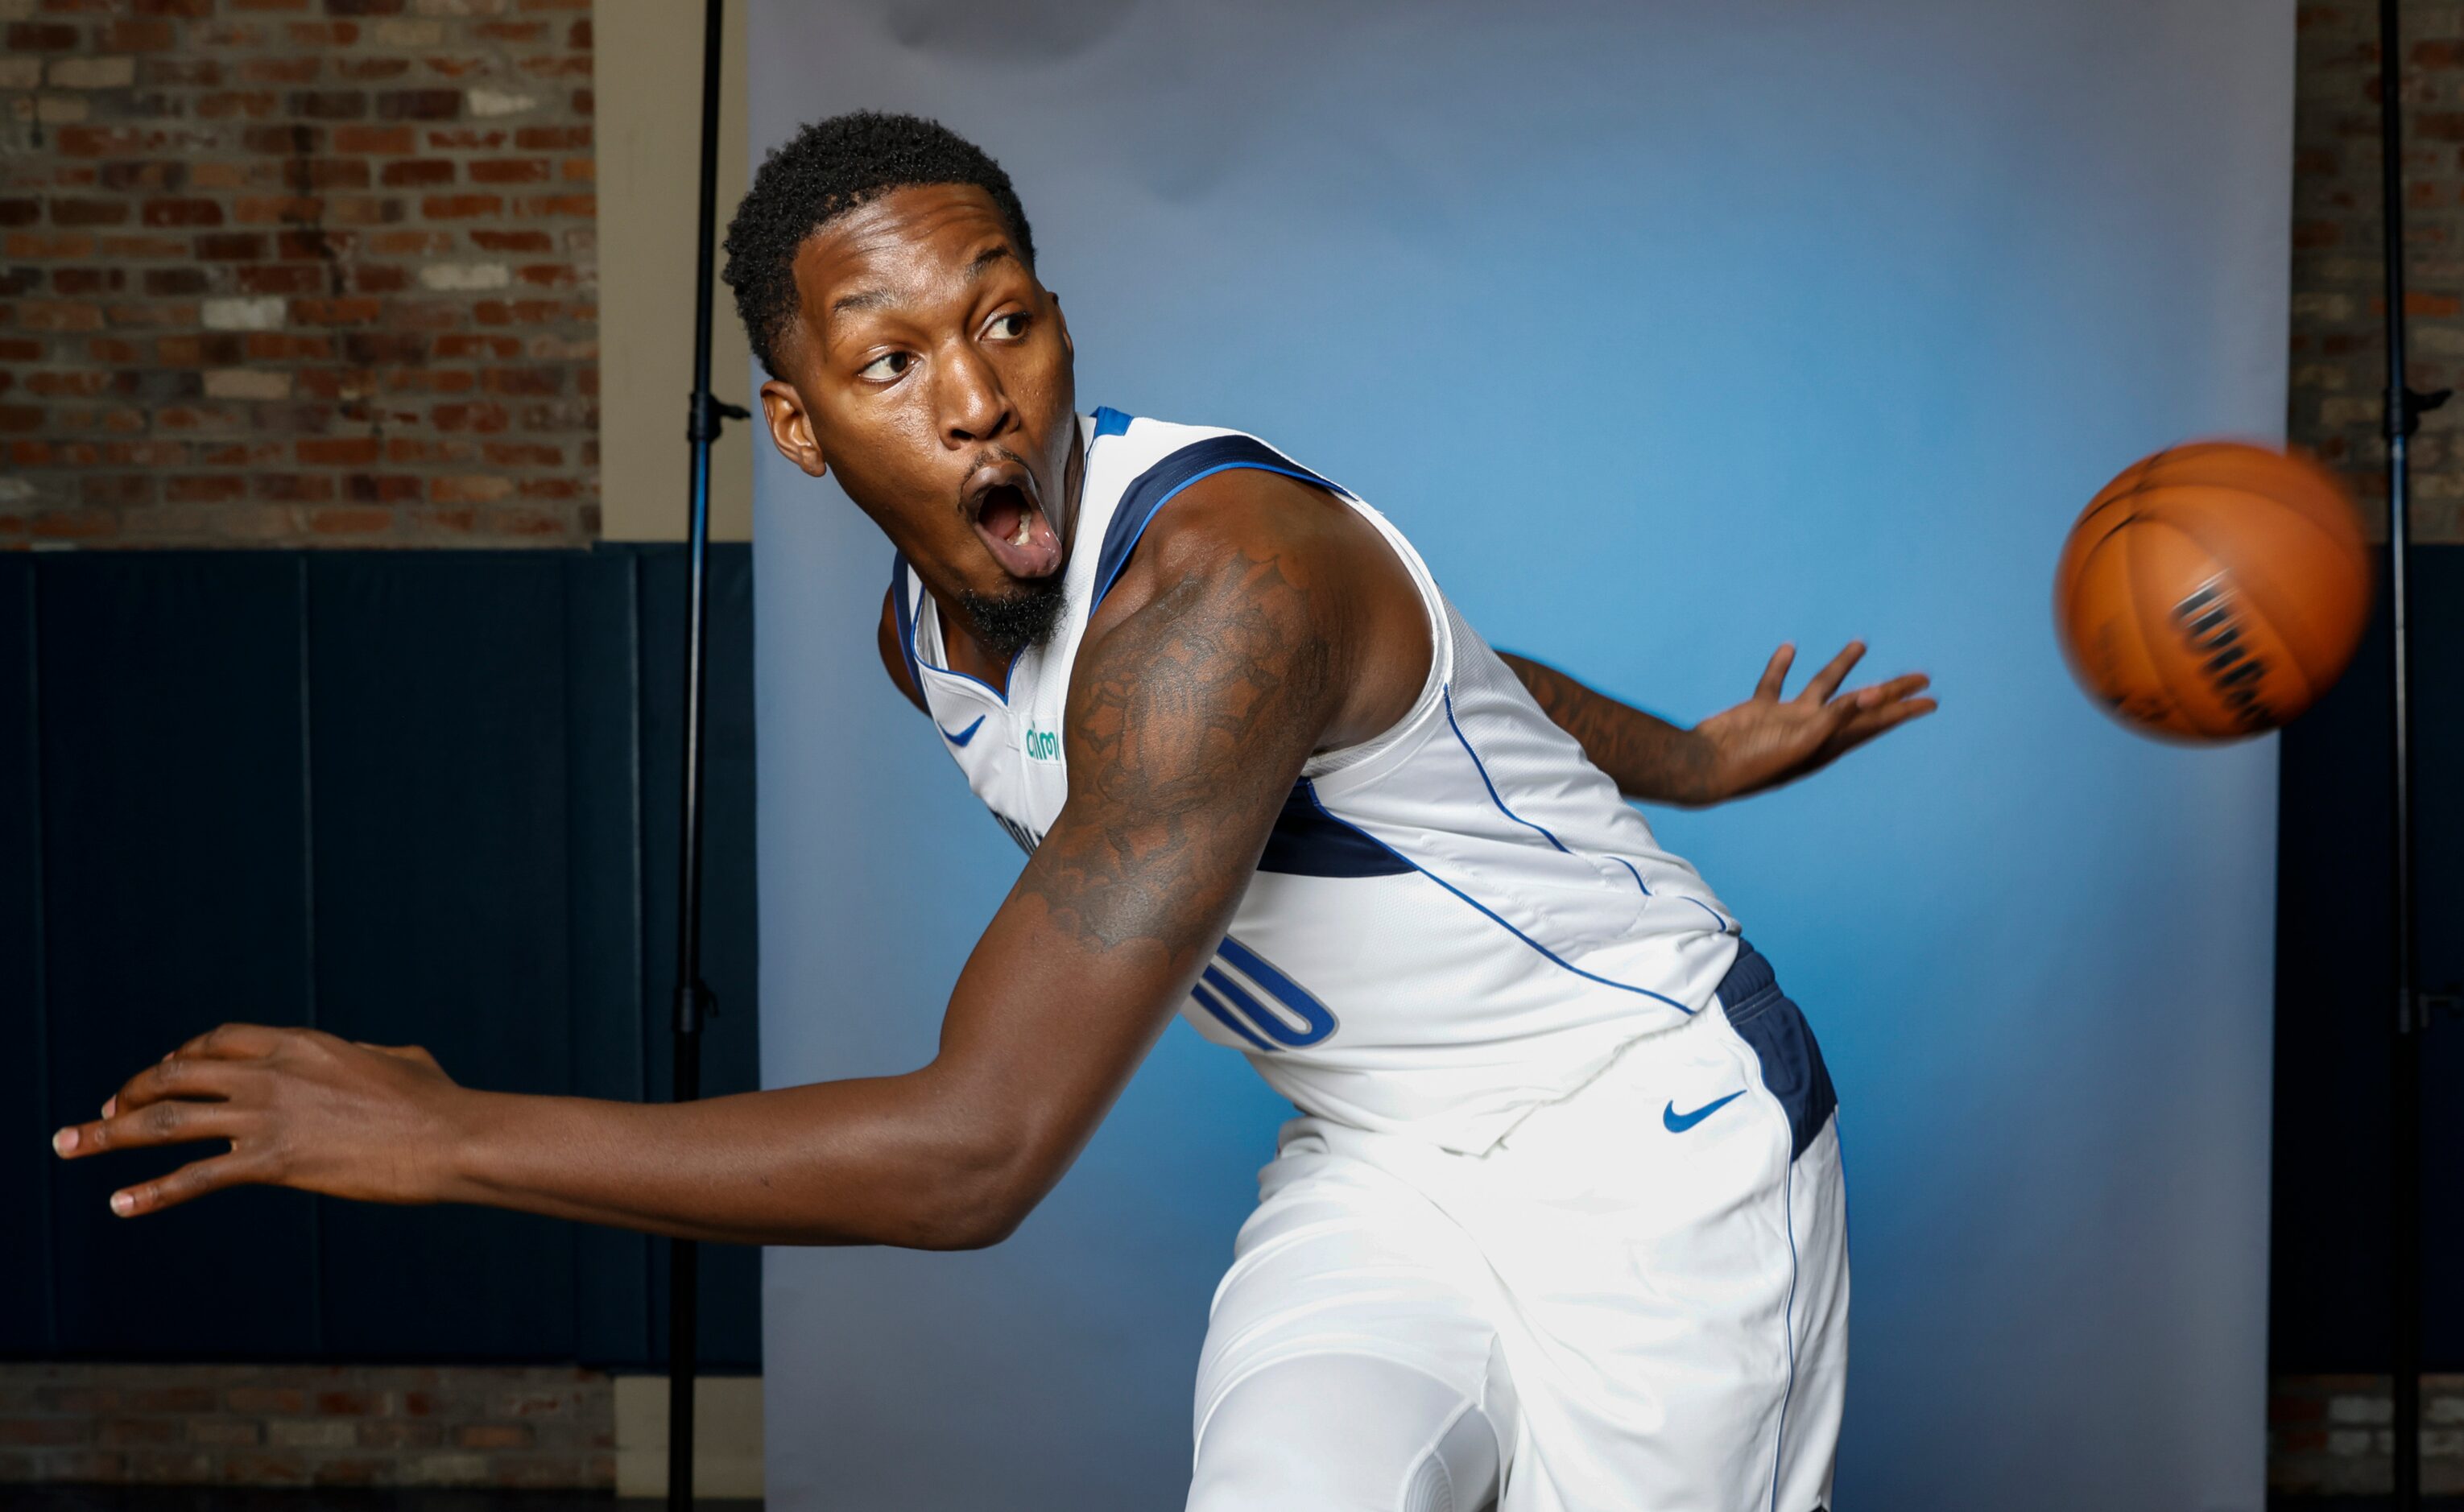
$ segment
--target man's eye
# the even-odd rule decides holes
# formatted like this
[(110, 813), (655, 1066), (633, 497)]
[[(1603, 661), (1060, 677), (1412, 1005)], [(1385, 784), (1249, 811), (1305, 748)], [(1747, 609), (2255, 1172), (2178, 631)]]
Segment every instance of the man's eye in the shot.
[(1023, 312), (1014, 312), (996, 317), (990, 323), (987, 329), (989, 335), (1001, 339), (1016, 339), (1023, 335), (1028, 322), (1028, 316)]
[(886, 381), (901, 376), (913, 360), (912, 354), (901, 352), (884, 353), (859, 370), (858, 376), (863, 379)]

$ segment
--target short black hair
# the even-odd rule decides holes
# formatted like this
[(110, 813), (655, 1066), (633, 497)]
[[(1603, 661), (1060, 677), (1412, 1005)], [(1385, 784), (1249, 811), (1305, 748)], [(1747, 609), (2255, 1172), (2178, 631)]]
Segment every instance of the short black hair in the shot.
[(792, 263), (804, 239), (828, 221), (896, 188), (929, 185), (973, 185), (990, 195), (1029, 271), (1035, 266), (1031, 230), (1009, 177), (986, 152), (936, 121), (907, 114), (857, 111), (807, 123), (787, 142), (767, 154), (731, 222), (723, 244), (728, 259), (722, 277), (731, 288), (754, 352), (772, 378), (780, 378), (779, 347), (794, 326), (799, 308)]

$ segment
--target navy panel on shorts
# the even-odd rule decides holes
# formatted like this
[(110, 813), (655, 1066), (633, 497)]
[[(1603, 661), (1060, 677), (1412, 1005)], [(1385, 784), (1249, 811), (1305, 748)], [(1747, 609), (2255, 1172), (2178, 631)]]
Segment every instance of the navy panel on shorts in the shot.
[(1837, 1107), (1836, 1092), (1814, 1035), (1797, 1005), (1778, 989), (1771, 963), (1748, 943), (1740, 939), (1739, 953), (1717, 992), (1730, 1025), (1757, 1053), (1765, 1084), (1787, 1110), (1793, 1136), (1792, 1159), (1803, 1153)]

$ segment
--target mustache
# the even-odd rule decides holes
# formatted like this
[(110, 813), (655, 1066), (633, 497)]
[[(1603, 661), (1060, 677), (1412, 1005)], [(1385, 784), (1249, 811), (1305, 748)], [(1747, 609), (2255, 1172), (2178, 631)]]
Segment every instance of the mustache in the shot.
[(1040, 508), (1040, 486), (1031, 464), (1007, 447), (996, 443), (988, 445), (968, 462), (957, 498), (961, 514), (966, 514), (975, 492), (973, 479), (988, 467), (1008, 464), (1014, 465), (1026, 473), (1029, 480), (1027, 492), (1036, 498)]

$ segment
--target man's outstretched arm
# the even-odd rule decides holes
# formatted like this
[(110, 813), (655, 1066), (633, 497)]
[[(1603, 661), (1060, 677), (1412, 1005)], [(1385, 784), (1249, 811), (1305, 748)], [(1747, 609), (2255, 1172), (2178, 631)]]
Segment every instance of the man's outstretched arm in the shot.
[(231, 1148), (115, 1195), (115, 1209), (140, 1216), (235, 1184), (267, 1183), (384, 1202), (473, 1202), (707, 1239), (773, 1243), (882, 1242), (921, 1247), (973, 1247), (1004, 1238), (1065, 1172), (1180, 1002), (1221, 936), (1286, 797), (1337, 701), (1338, 662), (1311, 603), (1307, 567), (1266, 546), (1183, 553), (1165, 587), (1115, 622), (1080, 654), (1067, 718), (1068, 801), (961, 972), (934, 1063), (904, 1076), (838, 1082), (668, 1106), (486, 1093), (455, 1086), (424, 1052), (379, 1050), (316, 1032), (232, 1025), (200, 1038), (125, 1084), (99, 1120), (64, 1129), (55, 1144), (72, 1157), (136, 1147), (226, 1140)]
[(1752, 697), (1687, 731), (1598, 692), (1555, 669), (1513, 653), (1500, 653), (1550, 718), (1578, 742), (1589, 758), (1634, 799), (1689, 807), (1704, 806), (1774, 787), (1818, 769), (1863, 742), (1937, 708), (1935, 699), (1918, 696), (1930, 685), (1927, 676), (1917, 672), (1842, 693), (1838, 687), (1865, 651), (1862, 643), (1850, 643), (1793, 698), (1780, 697), (1795, 648), (1785, 644), (1771, 656)]

